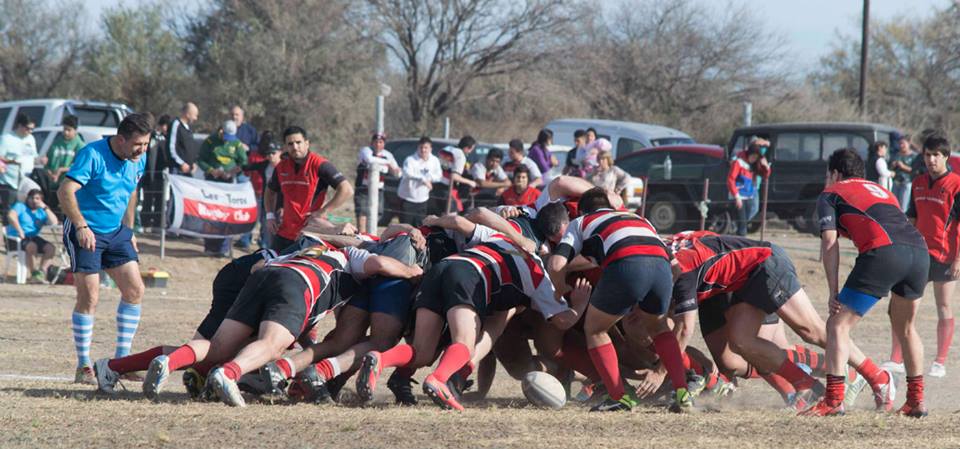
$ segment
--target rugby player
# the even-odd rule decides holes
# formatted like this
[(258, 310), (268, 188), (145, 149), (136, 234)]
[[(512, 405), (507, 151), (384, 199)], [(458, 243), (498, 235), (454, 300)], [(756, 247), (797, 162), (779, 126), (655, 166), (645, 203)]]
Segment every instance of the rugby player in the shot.
[[(801, 414), (811, 416), (844, 415), (844, 368), (852, 347), (850, 332), (867, 312), (884, 296), (892, 292), (889, 311), (891, 325), (904, 350), (908, 389), (906, 403), (897, 413), (913, 417), (926, 416), (927, 410), (923, 402), (922, 343), (914, 325), (917, 309), (927, 281), (930, 259), (924, 239), (901, 211), (895, 197), (886, 189), (864, 179), (864, 163), (853, 148), (836, 150), (829, 158), (826, 187), (818, 199), (823, 261), (830, 297), (830, 316), (827, 322), (827, 391), (821, 401)], [(841, 291), (839, 287), (839, 255), (838, 234), (850, 238), (860, 253)]]

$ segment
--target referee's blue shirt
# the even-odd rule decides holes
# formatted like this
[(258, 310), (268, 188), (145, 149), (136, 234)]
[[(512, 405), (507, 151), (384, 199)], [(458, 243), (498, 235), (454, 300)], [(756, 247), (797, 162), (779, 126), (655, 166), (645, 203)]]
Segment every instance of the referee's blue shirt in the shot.
[(145, 153), (137, 161), (123, 160), (117, 157), (112, 151), (109, 144), (109, 137), (84, 146), (77, 154), (66, 176), (83, 186), (76, 192), (76, 197), (81, 214), (94, 233), (103, 234), (114, 232), (121, 226), (121, 222), (131, 196), (144, 172), (147, 158)]

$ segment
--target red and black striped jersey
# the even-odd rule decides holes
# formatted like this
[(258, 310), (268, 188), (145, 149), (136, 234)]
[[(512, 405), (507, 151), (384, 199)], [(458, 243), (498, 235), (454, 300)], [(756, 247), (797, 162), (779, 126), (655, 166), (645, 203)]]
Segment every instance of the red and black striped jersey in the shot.
[(828, 230), (837, 230), (840, 234), (852, 240), (860, 254), (881, 247), (896, 244), (926, 248), (923, 238), (917, 230), (907, 219), (893, 194), (877, 184), (860, 178), (854, 178), (838, 182), (826, 188), (819, 196), (817, 208), (821, 232)]
[(496, 234), (458, 254), (450, 256), (446, 260), (460, 261), (469, 264), (480, 273), (485, 284), (486, 300), (488, 305), (492, 305), (494, 310), (503, 310), (520, 305), (529, 305), (548, 318), (569, 308), (562, 300), (556, 300), (554, 287), (546, 273), (541, 259), (535, 255), (524, 252), (513, 242), (501, 234)]
[(915, 225), (926, 242), (930, 256), (941, 263), (951, 263), (957, 258), (960, 245), (960, 191), (960, 176), (951, 171), (937, 179), (933, 179), (928, 172), (919, 176), (913, 180), (910, 206), (907, 212), (907, 216), (916, 220)]
[(609, 209), (603, 209), (593, 213), (579, 217), (570, 223), (565, 234), (553, 253), (571, 259), (578, 254), (591, 258), (601, 267), (605, 267), (611, 263), (630, 256), (650, 256), (670, 259), (668, 249), (658, 236), (654, 227), (644, 218), (629, 212), (616, 211)]
[(696, 310), (699, 303), (718, 294), (734, 292), (743, 286), (753, 272), (755, 268), (772, 255), (771, 243), (751, 240), (743, 237), (713, 235), (693, 239), (683, 248), (677, 251), (674, 256), (682, 272), (675, 282), (673, 291), (674, 313), (679, 314)]
[(428, 258), (431, 263), (435, 263), (449, 256), (457, 253), (489, 238), (498, 232), (488, 227), (481, 225), (476, 225), (472, 235), (468, 236), (464, 236), (455, 231), (436, 226), (422, 226), (418, 228), (425, 238), (427, 245)]
[[(373, 255), (367, 251), (352, 247), (345, 247), (341, 249), (332, 249), (324, 245), (317, 245), (286, 256), (279, 257), (267, 263), (266, 267), (272, 269), (280, 268), (293, 270), (299, 274), (305, 281), (310, 302), (307, 306), (309, 320), (313, 325), (329, 311), (343, 304), (349, 298), (341, 297), (331, 297), (328, 290), (331, 285), (338, 281), (339, 275), (344, 274), (359, 278), (364, 276), (364, 265), (367, 259)], [(328, 299), (321, 302), (321, 298)]]

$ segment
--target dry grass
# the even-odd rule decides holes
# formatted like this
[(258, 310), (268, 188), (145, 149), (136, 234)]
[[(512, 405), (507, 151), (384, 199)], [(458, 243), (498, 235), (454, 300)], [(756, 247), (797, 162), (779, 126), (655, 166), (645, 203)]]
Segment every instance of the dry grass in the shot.
[[(468, 410), (461, 414), (441, 412), (428, 403), (408, 410), (390, 406), (384, 396), (372, 407), (252, 404), (242, 411), (217, 404), (189, 403), (176, 375), (161, 404), (150, 403), (139, 394), (139, 385), (127, 385), (132, 391), (110, 398), (93, 393), (92, 388), (66, 382), (13, 379), (6, 374), (71, 377), (74, 360), (69, 324), (74, 292), (67, 287), (1, 285), (0, 290), (0, 447), (269, 447), (273, 448), (336, 447), (653, 447), (768, 448), (772, 446), (841, 448), (876, 447), (960, 447), (960, 436), (950, 430), (960, 424), (960, 417), (954, 413), (957, 397), (955, 376), (928, 381), (927, 395), (932, 416), (919, 421), (860, 410), (838, 419), (801, 419), (779, 408), (774, 393), (761, 382), (747, 382), (734, 399), (715, 411), (686, 416), (670, 415), (658, 407), (644, 407), (627, 414), (588, 414), (585, 409), (571, 404), (561, 411), (545, 411), (526, 406), (517, 383), (500, 371), (489, 400), (467, 404)], [(166, 291), (149, 290), (135, 350), (159, 344), (177, 344), (189, 335), (208, 307), (211, 276), (224, 261), (202, 257), (197, 244), (175, 240), (163, 264), (156, 257), (155, 242), (144, 240), (144, 266), (158, 266), (172, 272), (172, 284)], [(817, 240), (780, 232), (772, 238), (783, 245), (793, 257), (806, 288), (820, 310), (824, 310), (825, 288), (817, 259)], [(889, 334), (882, 302), (856, 331), (855, 338), (867, 353), (882, 361), (888, 350)], [(93, 358), (111, 354), (115, 331), (112, 313), (118, 299), (116, 290), (104, 294), (96, 325)], [(918, 325), (929, 353), (934, 350), (936, 315), (929, 290)], [(853, 261), (848, 246), (843, 255), (845, 268)], [(862, 398), (861, 406), (867, 408), (869, 400)]]

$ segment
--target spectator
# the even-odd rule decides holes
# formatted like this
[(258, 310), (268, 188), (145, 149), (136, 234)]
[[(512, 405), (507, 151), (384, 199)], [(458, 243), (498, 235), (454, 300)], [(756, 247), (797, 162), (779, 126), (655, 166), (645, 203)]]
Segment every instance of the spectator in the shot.
[(371, 164), (377, 162), (381, 175), (381, 180), (378, 190), (378, 217), (382, 217), (385, 203), (382, 173), (389, 173), (395, 176), (400, 176), (401, 170), (391, 152), (385, 149), (386, 137), (384, 133), (377, 132), (372, 135), (370, 145), (361, 149), (358, 158), (356, 180), (357, 190), (354, 196), (354, 202), (358, 225), (360, 232), (367, 232), (367, 218), (369, 214), (369, 185), (368, 180)]
[[(198, 166), (203, 172), (206, 180), (215, 182), (234, 183), (243, 166), (247, 163), (247, 154), (243, 144), (237, 137), (237, 124), (231, 120), (227, 120), (219, 131), (204, 141), (198, 160)], [(204, 242), (204, 250), (206, 255), (224, 257), (230, 257), (230, 246), (232, 242), (232, 238), (206, 238)]]
[(70, 167), (77, 152), (85, 143), (78, 133), (78, 118), (73, 115), (66, 115), (62, 121), (62, 133), (56, 136), (46, 154), (46, 158), (43, 174), (46, 186), (45, 195), (45, 203), (51, 204), (55, 208), (59, 202), (56, 199), (56, 192)]
[(470, 171), (472, 179), (478, 184), (473, 195), (479, 195), (483, 193), (490, 193), (495, 197), (499, 197), (511, 184), (508, 176), (501, 166), (503, 155), (502, 150), (495, 148), (491, 148), (487, 154), (484, 163), (477, 163), (472, 166)]
[(737, 210), (737, 234), (744, 237), (747, 233), (747, 224), (759, 212), (758, 189), (760, 183), (757, 176), (769, 176), (770, 168), (762, 154), (761, 147), (768, 145), (766, 140), (758, 139), (751, 143), (746, 151), (739, 154), (731, 161), (727, 179), (727, 185), (730, 196), (734, 199)]
[(501, 197), (501, 205), (514, 206), (532, 206), (540, 195), (540, 191), (529, 184), (531, 172), (527, 166), (518, 166), (514, 172), (511, 187), (505, 191)]
[(590, 181), (596, 186), (615, 193), (626, 201), (626, 189), (630, 176), (622, 169), (614, 165), (614, 160), (610, 151), (602, 151), (597, 158), (598, 162), (598, 166), (591, 176)]
[(913, 179), (915, 174), (914, 165), (917, 154), (913, 150), (910, 143), (911, 135), (903, 135), (898, 132), (892, 132), (891, 137), (894, 146), (898, 147), (898, 152), (891, 157), (890, 167), (893, 172), (893, 185), (892, 192), (899, 202), (901, 209), (905, 212), (909, 206)]
[(6, 169), (0, 176), (0, 204), (5, 208), (9, 207), (15, 202), (17, 193), (21, 183), (33, 172), (35, 159), (37, 155), (37, 147), (33, 132), (35, 128), (35, 123), (31, 117), (21, 113), (16, 116), (12, 133), (5, 133), (0, 139), (0, 159), (6, 164)]
[(197, 121), (199, 113), (197, 106), (191, 102), (187, 102), (182, 106), (180, 116), (171, 123), (169, 135), (167, 139), (167, 161), (172, 173), (187, 176), (192, 176), (197, 167), (196, 163), (198, 154), (197, 146), (190, 126)]
[(593, 143), (598, 137), (597, 131), (593, 127), (589, 127), (586, 131), (586, 140), (585, 145), (587, 145)]
[[(284, 144), (288, 157), (278, 164), (264, 193), (264, 201), (268, 230), (273, 236), (272, 249), (281, 250), (293, 244), (310, 217), (324, 218), (328, 212), (338, 207), (354, 194), (353, 187), (333, 164), (325, 158), (311, 151), (307, 133), (304, 129), (298, 126), (293, 126), (286, 129), (283, 134)], [(279, 218), (275, 214), (278, 194), (282, 195), (282, 206)], [(325, 202), (328, 188), (336, 189), (333, 198)]]
[[(232, 121), (236, 123), (238, 128), (237, 135), (238, 140), (243, 144), (248, 159), (257, 151), (259, 143), (259, 136), (256, 129), (252, 125), (245, 121), (245, 112), (239, 105), (235, 105), (231, 109), (230, 113)], [(252, 238), (252, 232), (242, 235), (238, 240), (237, 247), (245, 251), (249, 251)], [(246, 173), (237, 174), (236, 182), (241, 183), (250, 182), (250, 179)]]
[(514, 139), (509, 142), (508, 153), (510, 160), (503, 167), (506, 173), (512, 178), (515, 170), (521, 165), (527, 167), (528, 171), (528, 178), (530, 178), (530, 185), (536, 187), (543, 184), (542, 174), (535, 162), (526, 156), (523, 147), (523, 143), (518, 139)]
[[(58, 225), (56, 214), (43, 202), (43, 192), (37, 188), (28, 192), (25, 203), (21, 202), (16, 202), (8, 212), (7, 216), (8, 224), (6, 228), (8, 239), (7, 251), (17, 250), (17, 242), (12, 239), (19, 239), (20, 248), (26, 252), (26, 267), (31, 274), (30, 283), (45, 283), (45, 275), (52, 264), (55, 253), (55, 247), (39, 235), (44, 225)], [(35, 258), (38, 254), (42, 254), (39, 270), (36, 267)]]
[(415, 226), (420, 226), (423, 217), (427, 215), (428, 202), (434, 183), (439, 181), (443, 176), (439, 159), (432, 154), (432, 140), (428, 137), (421, 137), (418, 143), (418, 149), (416, 153), (407, 157), (404, 161), (401, 180), (398, 189), (398, 195), (402, 201), (403, 222)]
[(476, 140), (469, 134), (460, 139), (456, 147), (448, 146), (440, 149), (438, 157), (441, 165), (443, 175), (440, 182), (448, 187), (441, 192), (443, 196), (434, 196), (430, 214), (441, 215), (448, 212), (448, 201), (450, 204), (449, 211), (458, 212), (464, 210), (458, 189), (458, 185), (465, 185), (471, 188), (476, 188), (476, 183), (463, 175), (466, 165), (467, 156), (472, 152), (476, 145)]
[(887, 158), (888, 154), (888, 146), (886, 142), (878, 141), (871, 145), (868, 151), (868, 157), (866, 167), (866, 171), (867, 179), (874, 182), (888, 190), (892, 189), (892, 172), (889, 170)]
[(574, 146), (567, 152), (564, 169), (562, 173), (565, 175), (582, 177), (579, 164), (577, 161), (577, 156), (579, 151), (586, 146), (586, 130), (579, 129), (574, 132)]
[(576, 160), (580, 167), (582, 177), (590, 178), (598, 166), (598, 157), (601, 152), (612, 152), (612, 145), (606, 138), (601, 138), (595, 140), (587, 145), (579, 151)]
[(162, 207), (163, 170), (166, 168), (164, 154), (167, 147), (167, 135), (170, 129), (171, 119), (169, 115), (164, 114), (160, 116), (151, 136), (151, 140), (147, 155), (147, 163), (146, 170), (140, 185), (143, 201), (141, 212), (141, 223), (143, 227), (157, 228), (164, 227), (161, 219)]
[[(280, 163), (282, 153), (279, 145), (275, 143), (272, 131), (264, 131), (259, 138), (258, 150), (249, 152), (248, 162), (243, 168), (244, 172), (249, 176), (257, 199), (260, 229), (259, 234), (261, 248), (271, 248), (272, 235), (267, 231), (265, 209), (263, 202), (263, 196), (265, 185), (264, 180), (271, 178), (276, 166)], [(275, 209), (269, 212), (276, 213)]]
[(543, 129), (538, 133), (537, 140), (530, 146), (528, 153), (528, 157), (534, 161), (541, 173), (545, 173), (549, 172), (551, 168), (557, 165), (557, 161), (551, 154), (548, 147), (552, 144), (553, 138), (553, 134), (551, 130), (547, 129)]

